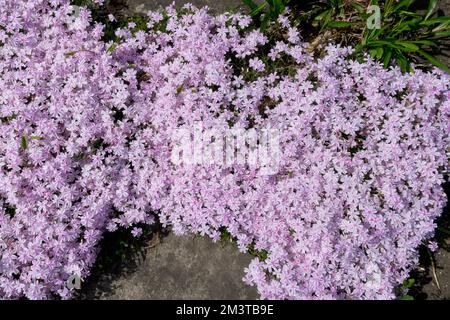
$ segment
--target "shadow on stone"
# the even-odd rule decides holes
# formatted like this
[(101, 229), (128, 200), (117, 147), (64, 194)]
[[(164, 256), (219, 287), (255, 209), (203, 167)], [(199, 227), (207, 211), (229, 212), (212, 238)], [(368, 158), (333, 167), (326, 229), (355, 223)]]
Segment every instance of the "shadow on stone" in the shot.
[(78, 298), (85, 299), (96, 299), (103, 295), (108, 295), (114, 292), (116, 288), (114, 286), (115, 281), (135, 272), (139, 266), (146, 258), (146, 254), (147, 250), (160, 244), (163, 237), (167, 236), (168, 232), (158, 222), (152, 226), (144, 225), (138, 225), (142, 230), (142, 235), (138, 237), (134, 237), (129, 229), (120, 229), (114, 232), (106, 233), (99, 245), (100, 250), (96, 261), (91, 271), (90, 277), (83, 283), (81, 291)]
[[(417, 299), (430, 299), (435, 300), (450, 299), (450, 204), (447, 200), (447, 204), (442, 215), (436, 222), (438, 227), (437, 228), (435, 237), (439, 245), (439, 250), (432, 255), (424, 246), (420, 250), (420, 266), (410, 276), (416, 280), (416, 284), (412, 289), (411, 294)], [(450, 195), (450, 182), (447, 177), (447, 181), (443, 186), (449, 200)]]
[(130, 299), (134, 300), (149, 299), (258, 299), (256, 288), (245, 285), (242, 279), (244, 275), (244, 269), (254, 257), (248, 254), (240, 253), (234, 245), (228, 244), (214, 243), (208, 238), (191, 235), (187, 236), (176, 236), (171, 233), (160, 237), (158, 241), (153, 238), (148, 242), (148, 246), (139, 254), (124, 262), (106, 267), (97, 267), (90, 278), (84, 284), (80, 295), (80, 299)]

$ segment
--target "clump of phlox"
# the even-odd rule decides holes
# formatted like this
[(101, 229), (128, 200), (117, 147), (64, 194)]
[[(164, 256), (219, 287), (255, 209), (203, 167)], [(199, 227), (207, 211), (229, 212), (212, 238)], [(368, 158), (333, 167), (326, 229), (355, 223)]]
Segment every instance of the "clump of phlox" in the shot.
[[(56, 295), (67, 299), (72, 293), (64, 283), (74, 273), (85, 279), (96, 257), (97, 246), (104, 232), (152, 223), (156, 217), (177, 234), (198, 233), (218, 240), (224, 228), (236, 239), (240, 250), (267, 250), (267, 259), (254, 259), (246, 270), (245, 282), (256, 285), (262, 299), (369, 299), (394, 298), (394, 288), (404, 280), (418, 260), (417, 246), (431, 238), (438, 218), (447, 199), (441, 187), (449, 142), (449, 76), (439, 71), (404, 74), (397, 68), (386, 69), (368, 57), (363, 63), (348, 58), (353, 50), (329, 44), (323, 56), (313, 59), (299, 33), (282, 15), (278, 21), (277, 41), (250, 27), (250, 18), (240, 14), (210, 15), (207, 10), (186, 5), (180, 14), (171, 6), (162, 13), (150, 11), (145, 31), (132, 24), (116, 31), (117, 44), (102, 42), (103, 26), (92, 22), (88, 10), (75, 11), (65, 0), (0, 1), (0, 168), (0, 298), (46, 298)], [(223, 133), (233, 130), (275, 128), (280, 132), (277, 170), (268, 174), (260, 167), (235, 163), (225, 166), (210, 160), (199, 164), (173, 163), (173, 138), (180, 129), (190, 130), (200, 122), (203, 128)]]

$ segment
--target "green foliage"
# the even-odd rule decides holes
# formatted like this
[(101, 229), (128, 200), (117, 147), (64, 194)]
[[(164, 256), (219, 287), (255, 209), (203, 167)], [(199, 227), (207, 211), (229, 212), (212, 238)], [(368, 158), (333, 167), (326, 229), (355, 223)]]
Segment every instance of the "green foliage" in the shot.
[(407, 294), (409, 290), (413, 287), (416, 281), (412, 278), (409, 278), (404, 281), (401, 286), (400, 286), (396, 289), (396, 293), (398, 297), (399, 300), (414, 300), (414, 297), (410, 295)]
[(340, 0), (330, 0), (326, 1), (321, 1), (313, 2), (312, 6), (306, 14), (313, 18), (312, 21), (312, 25), (316, 27), (319, 26), (321, 32), (326, 28), (343, 28), (352, 26), (356, 23), (353, 21), (345, 21), (346, 13), (352, 11), (352, 5), (360, 5), (356, 2), (352, 2)]
[(450, 17), (433, 17), (437, 2), (436, 0), (429, 0), (428, 9), (423, 14), (412, 11), (411, 6), (415, 1), (413, 0), (403, 0), (399, 2), (392, 0), (386, 0), (382, 6), (381, 1), (372, 1), (372, 3), (378, 5), (382, 8), (381, 13), (382, 25), (380, 29), (365, 29), (360, 45), (357, 48), (358, 50), (367, 49), (372, 57), (383, 62), (384, 66), (387, 67), (395, 61), (405, 73), (411, 71), (410, 62), (415, 60), (419, 57), (424, 58), (434, 65), (449, 73), (448, 67), (434, 56), (434, 52), (443, 45), (443, 40), (449, 37), (450, 27)]
[(221, 227), (219, 230), (220, 234), (220, 240), (223, 244), (232, 243), (236, 243), (237, 241), (237, 239), (231, 235), (231, 234), (225, 227)]
[[(345, 43), (356, 46), (358, 57), (362, 57), (363, 53), (367, 52), (375, 59), (381, 61), (386, 68), (396, 63), (404, 72), (411, 72), (411, 62), (422, 58), (449, 73), (448, 67), (434, 56), (435, 52), (443, 46), (443, 41), (450, 36), (450, 17), (444, 16), (434, 18), (437, 0), (429, 0), (427, 9), (423, 14), (411, 9), (416, 0), (389, 0), (383, 1), (373, 0), (367, 3), (367, 7), (354, 0), (328, 0), (319, 2), (311, 7), (305, 15), (313, 16), (312, 26), (319, 26), (321, 32), (325, 29), (347, 28), (346, 32), (352, 36), (353, 43)], [(367, 22), (371, 14), (367, 10), (370, 4), (380, 6), (381, 20), (381, 28), (368, 29)]]
[[(141, 30), (147, 31), (146, 21), (145, 17), (139, 15), (135, 16), (115, 16), (116, 20), (111, 22), (108, 17), (109, 13), (107, 6), (100, 6), (96, 4), (91, 0), (70, 0), (71, 4), (77, 6), (83, 7), (87, 7), (91, 12), (93, 21), (100, 23), (104, 26), (104, 32), (102, 40), (106, 42), (112, 41), (113, 42), (119, 42), (115, 33), (117, 29), (126, 27), (131, 22), (137, 24), (132, 30), (133, 34)], [(116, 47), (114, 44), (108, 48), (108, 52), (112, 53)], [(74, 53), (69, 53), (70, 55)]]
[(11, 218), (13, 218), (15, 216), (16, 212), (16, 207), (14, 206), (12, 206), (6, 203), (5, 212), (5, 214)]
[[(237, 243), (237, 238), (233, 237), (229, 231), (224, 227), (219, 228), (220, 236), (220, 240), (223, 245), (230, 243), (236, 245)], [(265, 250), (259, 250), (255, 249), (255, 247), (254, 242), (247, 247), (247, 252), (251, 255), (256, 257), (261, 261), (265, 261), (268, 257), (269, 253)]]
[(113, 53), (116, 48), (118, 44), (115, 42), (113, 43), (112, 44), (107, 50), (107, 53), (111, 53), (109, 54)]
[(20, 144), (22, 149), (25, 150), (28, 148), (28, 140), (26, 136), (27, 135), (22, 135), (21, 139), (21, 143)]
[[(374, 59), (378, 60), (387, 68), (393, 65), (397, 65), (405, 72), (411, 72), (411, 63), (425, 60), (449, 73), (449, 68), (435, 56), (445, 45), (450, 36), (450, 16), (436, 16), (437, 0), (428, 0), (427, 9), (420, 13), (414, 8), (417, 0), (376, 0), (368, 1), (363, 4), (355, 0), (311, 0), (293, 3), (294, 12), (292, 18), (294, 25), (300, 25), (304, 34), (311, 33), (316, 37), (320, 37), (327, 30), (332, 32), (332, 41), (356, 47), (356, 57), (361, 58), (368, 52)], [(250, 0), (242, 0), (250, 8), (252, 17), (257, 17), (256, 22), (262, 29), (266, 28), (270, 21), (275, 21), (279, 14), (283, 12), (288, 1), (266, 1), (259, 5)], [(368, 29), (367, 22), (372, 13), (367, 10), (370, 5), (379, 6), (381, 15), (381, 25), (379, 29)]]
[(106, 18), (104, 14), (99, 14), (96, 20), (100, 22), (105, 26), (103, 38), (104, 42), (113, 41), (113, 44), (108, 48), (108, 52), (111, 53), (114, 51), (117, 45), (115, 44), (120, 41), (115, 34), (116, 30), (127, 27), (130, 23), (134, 23), (135, 27), (131, 29), (132, 33), (135, 33), (141, 30), (143, 31), (147, 31), (147, 23), (145, 18), (141, 16), (123, 17), (116, 17), (116, 21), (110, 21)]
[(94, 4), (92, 0), (72, 0), (70, 1), (72, 5), (81, 6), (85, 6), (85, 7), (89, 6), (93, 6)]
[(278, 18), (279, 15), (283, 13), (286, 7), (290, 0), (267, 0), (259, 4), (256, 3), (252, 0), (243, 0), (244, 4), (248, 6), (250, 10), (250, 14), (260, 26), (263, 29), (267, 28), (269, 22), (274, 21)]
[(157, 233), (154, 227), (142, 224), (135, 225), (142, 229), (142, 234), (138, 237), (133, 236), (131, 233), (131, 228), (121, 228), (113, 232), (107, 233), (105, 235), (98, 246), (101, 250), (97, 259), (96, 264), (106, 266), (121, 263), (139, 254), (143, 254), (145, 249), (148, 244), (149, 239)]
[(256, 250), (254, 246), (254, 244), (252, 244), (248, 246), (248, 253), (256, 257), (261, 261), (265, 261), (268, 257), (269, 254), (268, 251), (264, 250)]

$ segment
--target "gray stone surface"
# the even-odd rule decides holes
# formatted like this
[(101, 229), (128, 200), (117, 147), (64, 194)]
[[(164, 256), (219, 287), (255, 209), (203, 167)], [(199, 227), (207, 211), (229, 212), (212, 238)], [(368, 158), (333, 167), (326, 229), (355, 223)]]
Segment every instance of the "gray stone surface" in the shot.
[(111, 271), (106, 271), (96, 276), (83, 286), (82, 299), (131, 299), (135, 300), (144, 299), (258, 299), (256, 288), (245, 285), (242, 279), (244, 275), (244, 269), (249, 263), (252, 258), (249, 254), (241, 254), (236, 247), (230, 244), (213, 243), (210, 239), (196, 236), (177, 236), (171, 234), (161, 239), (161, 243), (147, 249), (143, 256), (127, 263)]
[[(443, 299), (447, 300), (450, 299), (450, 251), (448, 250), (450, 247), (450, 238), (448, 238), (446, 248), (440, 248), (435, 255), (435, 264), (434, 273), (432, 267), (429, 268), (428, 273), (428, 282), (423, 286), (422, 291), (426, 299), (439, 300)], [(440, 0), (438, 3), (438, 15), (450, 15), (450, 0)], [(450, 66), (450, 50), (444, 50), (438, 58), (448, 66)], [(449, 225), (448, 221), (450, 218), (450, 205), (449, 202), (444, 210), (446, 229)], [(449, 194), (447, 189), (447, 198), (450, 198)], [(450, 44), (447, 40), (447, 45), (450, 45)]]
[(444, 299), (446, 300), (450, 299), (450, 252), (444, 249), (440, 249), (435, 255), (436, 263), (435, 269), (435, 273), (430, 269), (428, 278), (429, 282), (423, 286), (422, 292), (426, 295), (426, 299), (436, 300), (440, 300)]

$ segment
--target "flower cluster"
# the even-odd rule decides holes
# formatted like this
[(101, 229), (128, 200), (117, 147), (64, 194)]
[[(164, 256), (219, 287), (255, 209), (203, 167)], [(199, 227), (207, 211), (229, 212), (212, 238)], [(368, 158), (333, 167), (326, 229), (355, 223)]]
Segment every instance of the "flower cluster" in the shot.
[(124, 80), (114, 75), (118, 73), (101, 40), (102, 26), (90, 27), (90, 13), (84, 9), (78, 13), (64, 1), (0, 1), (0, 141), (0, 297), (13, 298), (24, 296), (32, 299), (47, 298), (54, 294), (65, 298), (71, 295), (64, 282), (73, 274), (85, 278), (96, 257), (96, 246), (112, 213), (112, 203), (120, 176), (126, 167), (121, 157), (126, 151), (124, 144), (126, 124), (118, 124), (114, 117), (114, 109), (124, 108), (130, 95)]
[[(405, 279), (417, 260), (417, 247), (433, 235), (435, 224), (445, 202), (440, 170), (447, 165), (445, 151), (449, 144), (449, 76), (438, 71), (403, 74), (396, 68), (386, 69), (369, 58), (359, 63), (348, 58), (352, 49), (331, 45), (319, 59), (310, 55), (300, 33), (290, 26), (286, 18), (280, 17), (277, 41), (250, 27), (250, 18), (240, 14), (209, 15), (207, 10), (185, 5), (181, 14), (169, 6), (163, 14), (150, 11), (145, 31), (132, 24), (116, 31), (117, 43), (102, 43), (103, 25), (93, 24), (89, 12), (83, 9), (76, 15), (67, 0), (0, 0), (0, 211), (0, 298), (26, 298), (71, 297), (65, 282), (73, 273), (85, 278), (95, 260), (98, 243), (104, 232), (154, 221), (155, 216), (177, 234), (195, 232), (218, 240), (224, 227), (236, 240), (242, 252), (250, 247), (269, 252), (266, 260), (255, 258), (246, 271), (245, 282), (256, 285), (262, 299), (359, 299), (394, 298), (394, 287)], [(178, 128), (189, 128), (200, 121), (207, 130), (274, 128), (280, 129), (280, 163), (276, 174), (260, 175), (259, 168), (236, 164), (226, 168), (216, 165), (177, 165), (171, 162), (172, 137)]]

